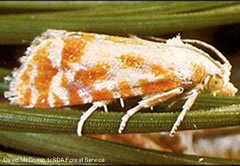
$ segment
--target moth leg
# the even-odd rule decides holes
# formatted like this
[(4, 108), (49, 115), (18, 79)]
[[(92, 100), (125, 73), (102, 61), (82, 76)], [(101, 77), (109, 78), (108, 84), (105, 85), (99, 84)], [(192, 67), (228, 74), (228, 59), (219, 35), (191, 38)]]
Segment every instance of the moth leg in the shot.
[(108, 108), (106, 104), (103, 105), (104, 111), (104, 112), (108, 112)]
[(184, 118), (186, 114), (187, 111), (190, 110), (190, 109), (194, 103), (197, 98), (198, 95), (200, 90), (202, 87), (202, 85), (201, 85), (197, 87), (192, 90), (188, 93), (187, 92), (187, 96), (183, 96), (184, 98), (187, 97), (187, 101), (184, 104), (182, 108), (182, 110), (180, 114), (178, 115), (177, 119), (174, 124), (171, 130), (169, 135), (172, 137), (173, 137), (177, 129), (181, 122)]
[(167, 106), (166, 110), (169, 110), (178, 103), (182, 100), (184, 100), (188, 98), (188, 93), (185, 92), (185, 94), (184, 92), (181, 96), (177, 98), (173, 101)]
[(124, 103), (124, 99), (122, 98), (118, 99), (120, 100), (120, 104), (123, 109), (125, 105)]
[(109, 105), (110, 101), (102, 101), (100, 102), (94, 102), (92, 106), (85, 112), (83, 114), (80, 118), (79, 123), (78, 121), (77, 131), (77, 135), (80, 136), (82, 135), (82, 129), (85, 122), (89, 117), (96, 109), (100, 107), (104, 107), (105, 112), (106, 112), (107, 106), (108, 103)]
[(170, 98), (180, 94), (185, 90), (181, 87), (177, 88), (166, 92), (164, 93), (158, 93), (150, 96), (142, 100), (138, 103), (138, 105), (127, 111), (127, 112), (121, 119), (120, 127), (119, 128), (118, 132), (121, 133), (124, 129), (129, 118), (139, 111), (143, 108), (148, 108), (156, 105), (169, 99)]

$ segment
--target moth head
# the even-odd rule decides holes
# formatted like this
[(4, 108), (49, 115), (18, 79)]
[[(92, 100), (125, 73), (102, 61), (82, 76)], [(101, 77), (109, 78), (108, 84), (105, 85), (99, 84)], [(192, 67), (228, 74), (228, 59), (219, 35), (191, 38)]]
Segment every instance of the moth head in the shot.
[(212, 93), (215, 97), (216, 95), (227, 96), (234, 96), (238, 91), (238, 90), (230, 81), (231, 69), (232, 67), (230, 63), (225, 57), (225, 56), (213, 47), (212, 48), (213, 50), (219, 58), (223, 63), (222, 64), (216, 61), (215, 62), (216, 66), (219, 67), (219, 68), (221, 72), (217, 74), (211, 76), (208, 82), (208, 88)]
[(218, 95), (225, 96), (233, 96), (237, 93), (238, 89), (234, 87), (234, 86), (230, 81), (229, 76), (227, 77), (226, 78), (226, 73), (224, 73), (225, 75), (222, 76), (217, 74), (210, 77), (209, 82), (208, 80), (207, 88), (214, 96)]
[(224, 62), (222, 63), (220, 63), (220, 62), (213, 59), (212, 57), (205, 53), (204, 52), (202, 53), (201, 54), (210, 60), (216, 67), (220, 69), (220, 72), (217, 73), (210, 76), (209, 80), (206, 80), (205, 84), (207, 88), (214, 96), (217, 95), (234, 96), (238, 91), (238, 90), (230, 81), (231, 69), (232, 67), (230, 63), (224, 55), (214, 47), (213, 46), (209, 44), (198, 40), (185, 39), (182, 41), (192, 44), (198, 44), (205, 48), (210, 50), (213, 51), (220, 61)]

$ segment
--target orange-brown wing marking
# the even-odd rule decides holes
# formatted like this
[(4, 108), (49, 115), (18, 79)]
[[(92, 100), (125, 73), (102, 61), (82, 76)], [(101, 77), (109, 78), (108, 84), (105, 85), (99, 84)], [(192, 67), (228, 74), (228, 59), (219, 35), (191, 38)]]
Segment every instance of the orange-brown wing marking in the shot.
[(93, 67), (88, 70), (88, 74), (89, 78), (93, 83), (98, 80), (105, 80), (107, 77), (107, 72), (109, 71), (110, 67), (108, 64), (97, 64), (97, 65)]
[(18, 86), (22, 86), (29, 85), (30, 81), (30, 77), (29, 74), (30, 74), (32, 70), (32, 66), (29, 64), (28, 64), (24, 72), (21, 77), (21, 81), (22, 81), (20, 85)]
[(180, 86), (181, 86), (182, 82), (172, 73), (171, 72), (172, 68), (170, 67), (167, 69), (165, 69), (161, 66), (157, 64), (153, 64), (152, 66), (151, 64), (151, 70), (155, 77), (159, 77), (162, 76), (162, 78), (160, 78), (155, 81), (150, 82), (150, 81), (143, 79), (139, 80), (138, 82), (142, 94), (148, 94), (162, 92), (176, 88)]
[(24, 105), (30, 105), (31, 103), (30, 104), (32, 92), (30, 88), (27, 88), (23, 93), (23, 97), (19, 100), (22, 101)]
[(28, 64), (28, 65), (20, 79), (21, 79), (21, 83), (18, 85), (17, 84), (17, 89), (19, 92), (23, 97), (22, 96), (19, 100), (22, 102), (23, 102), (24, 105), (30, 105), (31, 97), (31, 95), (32, 93), (30, 88), (24, 89), (26, 88), (22, 88), (25, 86), (30, 85), (30, 78), (29, 74), (30, 74), (32, 70), (32, 66)]
[(106, 89), (102, 89), (104, 90), (93, 90), (91, 91), (92, 101), (100, 101), (107, 100), (111, 100), (113, 99), (113, 95), (112, 92)]
[(36, 65), (37, 65), (37, 75), (34, 80), (35, 86), (39, 94), (36, 104), (36, 106), (43, 107), (49, 107), (49, 104), (47, 99), (48, 97), (50, 84), (53, 77), (58, 71), (56, 68), (52, 67), (52, 63), (51, 62), (48, 58), (48, 51), (50, 44), (51, 43), (47, 43), (44, 47), (38, 50), (32, 60), (32, 63)]
[(90, 86), (91, 85), (96, 81), (101, 80), (105, 80), (107, 77), (107, 73), (109, 70), (110, 66), (107, 64), (97, 64), (97, 65), (93, 67), (86, 71), (87, 70), (78, 70), (80, 71), (76, 72), (75, 79), (77, 82), (86, 86)]
[(84, 53), (84, 49), (86, 46), (87, 42), (89, 42), (93, 40), (94, 38), (94, 36), (90, 35), (84, 35), (78, 38), (73, 38), (65, 39), (64, 42), (64, 47), (62, 51), (62, 58), (61, 67), (64, 69), (68, 69), (72, 68), (70, 66), (71, 63), (80, 63), (82, 57)]
[(74, 79), (77, 83), (82, 84), (86, 86), (90, 86), (88, 85), (92, 84), (91, 80), (89, 80), (89, 78), (88, 71), (86, 70), (80, 70), (76, 72)]
[(79, 96), (78, 91), (78, 87), (76, 86), (72, 83), (68, 83), (67, 80), (66, 76), (64, 75), (63, 74), (62, 81), (62, 87), (66, 88), (68, 91), (69, 97), (69, 101), (70, 105), (81, 104), (83, 103), (83, 101), (81, 97)]
[(120, 56), (120, 60), (123, 67), (126, 68), (142, 68), (144, 63), (144, 59), (138, 56), (129, 54), (124, 54)]
[(54, 102), (55, 100), (54, 105), (55, 107), (59, 107), (64, 105), (64, 103), (57, 95), (53, 94)]
[(118, 84), (118, 88), (120, 92), (121, 97), (127, 97), (134, 96), (134, 94), (133, 94), (131, 86), (129, 85), (127, 81), (123, 81)]
[(153, 74), (156, 76), (157, 76), (164, 75), (162, 76), (166, 75), (166, 73), (164, 69), (159, 65), (153, 64), (152, 66), (151, 64), (151, 69)]
[(144, 94), (148, 94), (161, 92), (165, 92), (165, 91), (179, 87), (181, 85), (180, 82), (177, 82), (173, 80), (167, 79), (162, 79), (164, 80), (159, 80), (154, 82), (150, 82), (147, 80), (139, 80), (139, 83), (138, 81), (140, 88), (140, 89), (143, 95)]
[(192, 76), (192, 80), (194, 84), (198, 84), (199, 83), (205, 79), (207, 75), (207, 73), (204, 67), (202, 67), (200, 66), (196, 64), (192, 67), (194, 67), (194, 71)]
[(114, 43), (127, 44), (141, 45), (142, 43), (140, 41), (128, 38), (119, 37), (115, 36), (108, 36), (104, 38), (106, 39), (104, 40), (108, 40), (114, 42)]

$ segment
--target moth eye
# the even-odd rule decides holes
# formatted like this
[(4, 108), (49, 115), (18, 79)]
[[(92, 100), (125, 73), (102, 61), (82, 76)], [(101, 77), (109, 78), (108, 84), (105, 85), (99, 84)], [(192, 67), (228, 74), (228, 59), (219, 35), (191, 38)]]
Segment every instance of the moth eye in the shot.
[(223, 80), (220, 76), (216, 75), (214, 75), (214, 76), (210, 78), (208, 85), (209, 90), (212, 91), (218, 90), (222, 88), (223, 86), (224, 81)]

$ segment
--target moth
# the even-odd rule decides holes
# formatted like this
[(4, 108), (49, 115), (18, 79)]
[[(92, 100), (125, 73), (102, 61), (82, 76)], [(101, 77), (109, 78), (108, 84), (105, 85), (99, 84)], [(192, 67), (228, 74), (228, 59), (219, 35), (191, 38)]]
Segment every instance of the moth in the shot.
[[(230, 81), (231, 65), (227, 59), (215, 48), (209, 44), (198, 40), (183, 40), (178, 36), (163, 42), (146, 40), (134, 36), (128, 37), (123, 37), (99, 34), (79, 32), (69, 32), (62, 30), (48, 30), (40, 36), (35, 38), (23, 57), (20, 59), (21, 67), (13, 71), (9, 91), (5, 92), (5, 97), (9, 99), (11, 104), (16, 104), (25, 107), (40, 107), (49, 108), (92, 103), (92, 105), (80, 118), (77, 129), (77, 134), (81, 136), (83, 125), (88, 118), (97, 108), (102, 107), (107, 111), (107, 105), (117, 99), (120, 99), (121, 106), (124, 107), (124, 99), (137, 96), (142, 96), (142, 100), (138, 102), (136, 106), (128, 110), (126, 114), (122, 117), (118, 132), (122, 133), (130, 117), (144, 108), (151, 108), (176, 96), (176, 100), (171, 105), (182, 99), (186, 100), (179, 115), (170, 132), (170, 136), (173, 136), (184, 117), (186, 113), (192, 106), (200, 93), (205, 89), (210, 91), (214, 95), (234, 95), (238, 91)], [(197, 44), (214, 52), (218, 60), (213, 59), (210, 55), (201, 49), (193, 45)]]

